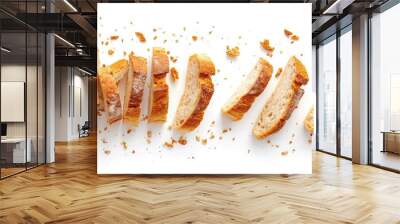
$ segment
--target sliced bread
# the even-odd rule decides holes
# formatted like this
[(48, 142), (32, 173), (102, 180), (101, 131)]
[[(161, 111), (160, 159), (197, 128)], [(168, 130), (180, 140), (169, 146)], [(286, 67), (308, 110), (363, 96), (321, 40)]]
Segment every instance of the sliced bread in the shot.
[(152, 65), (152, 78), (150, 86), (149, 109), (148, 122), (165, 122), (167, 117), (168, 112), (169, 96), (169, 88), (166, 82), (166, 76), (169, 71), (169, 60), (168, 56), (166, 52), (163, 48), (153, 48)]
[(305, 118), (304, 122), (304, 126), (308, 133), (312, 135), (314, 131), (314, 106), (312, 106), (309, 110)]
[(286, 66), (274, 91), (267, 101), (254, 126), (253, 133), (257, 138), (264, 138), (280, 130), (290, 117), (293, 111), (297, 106), (305, 91), (300, 87), (306, 84), (309, 78), (305, 67), (300, 60), (293, 56), (289, 60)]
[(191, 131), (198, 127), (202, 120), (204, 115), (204, 112), (208, 105), (214, 92), (214, 88), (211, 76), (215, 74), (215, 66), (208, 56), (200, 54), (194, 54), (189, 59), (185, 80), (185, 86), (183, 95), (181, 97), (175, 116), (174, 124), (173, 125), (175, 129), (186, 131)]
[(114, 77), (110, 74), (106, 72), (101, 72), (98, 76), (100, 84), (101, 92), (104, 99), (104, 105), (107, 116), (107, 120), (109, 124), (111, 124), (122, 119), (122, 110), (121, 103), (118, 86), (117, 82)]
[(243, 116), (250, 108), (256, 98), (263, 92), (267, 85), (270, 79), (272, 74), (273, 66), (264, 59), (260, 58), (257, 63), (251, 71), (229, 99), (222, 108), (222, 112), (227, 115), (234, 120), (240, 120)]
[(113, 76), (116, 81), (118, 82), (122, 79), (124, 78), (128, 71), (128, 60), (124, 59), (122, 59), (115, 62), (110, 65), (104, 67), (100, 67), (98, 73), (107, 73)]
[(147, 75), (147, 61), (145, 57), (134, 56), (132, 52), (129, 56), (129, 66), (125, 89), (124, 110), (124, 115), (123, 119), (125, 123), (131, 124), (137, 126), (140, 120), (141, 106)]

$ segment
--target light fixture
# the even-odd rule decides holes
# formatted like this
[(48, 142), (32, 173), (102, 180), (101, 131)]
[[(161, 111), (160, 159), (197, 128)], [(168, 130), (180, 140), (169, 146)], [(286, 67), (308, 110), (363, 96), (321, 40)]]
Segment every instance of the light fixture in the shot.
[(80, 71), (88, 75), (92, 76), (93, 74), (85, 70), (78, 67), (77, 67), (79, 71)]
[(344, 9), (354, 2), (356, 0), (337, 0), (327, 8), (322, 14), (342, 14)]
[(62, 41), (68, 45), (73, 48), (75, 48), (75, 45), (65, 39), (60, 36), (56, 34), (53, 35), (58, 38), (58, 39)]
[(1, 51), (3, 51), (7, 53), (10, 53), (12, 51), (4, 47), (1, 47), (1, 49), (0, 47)]
[(74, 12), (78, 12), (78, 10), (67, 0), (63, 0), (65, 4), (67, 4)]

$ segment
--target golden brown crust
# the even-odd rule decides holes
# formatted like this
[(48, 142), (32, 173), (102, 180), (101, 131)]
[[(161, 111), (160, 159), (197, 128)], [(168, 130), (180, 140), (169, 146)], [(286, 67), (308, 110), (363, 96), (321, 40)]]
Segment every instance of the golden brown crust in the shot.
[(147, 76), (147, 62), (146, 58), (135, 56), (133, 54), (129, 54), (129, 67), (128, 78), (126, 84), (125, 98), (124, 105), (124, 123), (127, 123), (135, 125), (139, 123), (140, 114), (141, 110), (141, 104), (144, 91), (145, 83)]
[(111, 124), (121, 119), (122, 117), (122, 110), (120, 96), (119, 94), (117, 82), (111, 74), (107, 73), (103, 73), (99, 74), (100, 83), (102, 94), (104, 98), (104, 105), (108, 116), (107, 119), (108, 123)]
[(148, 122), (162, 122), (166, 121), (167, 117), (169, 101), (169, 88), (166, 82), (166, 75), (169, 71), (169, 60), (168, 56), (166, 52), (163, 48), (153, 48), (152, 67), (152, 80), (150, 92), (150, 96), (149, 109), (150, 112), (148, 116)]
[(112, 75), (117, 82), (119, 81), (127, 74), (128, 70), (128, 60), (124, 59), (121, 59), (115, 62), (110, 65), (103, 67), (99, 68), (99, 74), (102, 73), (108, 73)]
[[(287, 67), (289, 66), (293, 66), (293, 70), (295, 74), (293, 78), (291, 87), (289, 95), (290, 99), (289, 103), (286, 106), (277, 119), (274, 125), (267, 127), (263, 132), (255, 131), (255, 128), (257, 125), (253, 128), (253, 133), (258, 139), (264, 138), (278, 131), (283, 127), (286, 122), (290, 117), (292, 113), (297, 107), (300, 100), (304, 93), (304, 90), (300, 86), (307, 84), (308, 80), (309, 80), (307, 71), (303, 63), (294, 56), (292, 56), (289, 60)], [(264, 107), (264, 109), (269, 106), (269, 99)], [(276, 89), (271, 97), (273, 97), (277, 90)]]
[(250, 90), (244, 95), (241, 98), (235, 105), (228, 110), (222, 110), (224, 114), (228, 115), (228, 116), (234, 120), (240, 120), (243, 116), (250, 108), (256, 98), (257, 97), (263, 92), (269, 81), (272, 75), (273, 66), (265, 60), (261, 58), (260, 58), (258, 62), (259, 63), (263, 66), (261, 71), (256, 81)]
[(200, 94), (197, 105), (193, 112), (188, 119), (180, 124), (177, 128), (181, 130), (189, 131), (193, 130), (198, 127), (202, 120), (204, 115), (204, 112), (208, 105), (211, 99), (214, 92), (214, 86), (212, 81), (211, 76), (215, 74), (215, 67), (213, 63), (209, 57), (205, 55), (195, 54), (190, 57), (189, 61), (193, 60), (197, 60), (199, 67), (199, 76)]

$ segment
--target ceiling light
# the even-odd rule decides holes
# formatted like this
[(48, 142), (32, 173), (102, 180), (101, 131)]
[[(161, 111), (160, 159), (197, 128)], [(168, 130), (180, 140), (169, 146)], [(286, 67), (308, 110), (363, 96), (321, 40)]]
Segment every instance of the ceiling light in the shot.
[(4, 47), (1, 47), (1, 49), (0, 47), (1, 51), (3, 51), (7, 53), (10, 53), (12, 51)]
[(356, 0), (337, 0), (327, 8), (322, 14), (342, 14), (344, 9), (346, 8)]
[(78, 12), (78, 11), (68, 0), (64, 0), (64, 3), (68, 5), (74, 12)]
[(53, 35), (58, 38), (58, 39), (62, 41), (66, 44), (73, 48), (75, 48), (75, 45), (65, 39), (60, 36), (56, 34)]
[(94, 75), (93, 74), (85, 70), (78, 67), (78, 70), (86, 74), (92, 76), (90, 75)]

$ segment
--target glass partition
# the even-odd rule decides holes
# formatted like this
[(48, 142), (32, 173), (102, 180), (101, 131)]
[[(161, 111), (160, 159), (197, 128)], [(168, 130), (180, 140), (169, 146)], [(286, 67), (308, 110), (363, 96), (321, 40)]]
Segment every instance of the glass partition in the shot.
[[(1, 95), (0, 100), (1, 141), (0, 148), (0, 177), (1, 179), (37, 166), (37, 165), (45, 163), (45, 70), (46, 55), (45, 50), (46, 39), (44, 34), (32, 27), (18, 20), (7, 14), (0, 12), (0, 20), (7, 20), (7, 24), (0, 21), (0, 91)], [(22, 15), (26, 12), (31, 13), (43, 12), (44, 1), (12, 1), (0, 1), (0, 7), (7, 7)]]
[(25, 170), (27, 162), (31, 162), (31, 152), (26, 140), (27, 134), (25, 103), (26, 95), (26, 81), (27, 67), (26, 63), (27, 59), (26, 42), (26, 32), (4, 33), (1, 34), (1, 84), (1, 123), (2, 129), (1, 146), (1, 155), (2, 167), (1, 174), (3, 178)]

